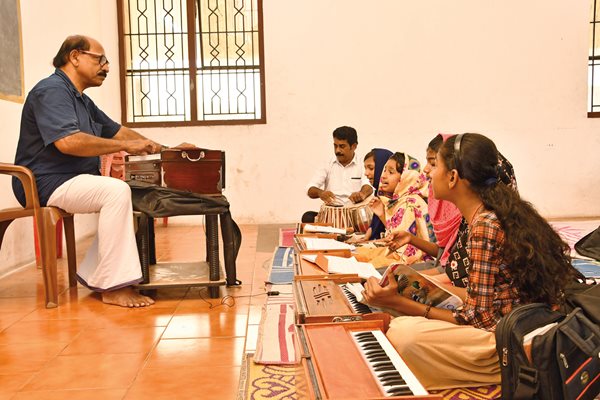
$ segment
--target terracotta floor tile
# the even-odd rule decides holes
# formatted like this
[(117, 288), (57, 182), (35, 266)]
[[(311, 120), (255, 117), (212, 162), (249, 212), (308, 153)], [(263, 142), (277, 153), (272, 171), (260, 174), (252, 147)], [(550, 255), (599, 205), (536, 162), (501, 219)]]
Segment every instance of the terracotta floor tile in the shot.
[(39, 371), (48, 362), (55, 357), (66, 347), (66, 343), (12, 343), (5, 345), (0, 345), (0, 374), (7, 374)]
[(140, 327), (167, 326), (176, 307), (160, 308), (151, 306), (140, 308), (130, 308), (112, 307), (96, 317), (95, 319), (90, 321), (89, 326), (97, 328), (126, 327)]
[(65, 296), (59, 296), (59, 307), (50, 309), (43, 308), (39, 308), (29, 314), (23, 319), (24, 321), (47, 320), (82, 319), (93, 319), (105, 311), (112, 306), (102, 303), (100, 299), (90, 295), (75, 300), (69, 300), (69, 298)]
[(65, 355), (88, 354), (113, 354), (136, 353), (148, 354), (158, 341), (165, 328), (163, 327), (134, 327), (130, 328), (122, 327), (112, 327), (107, 329), (98, 329), (94, 328), (86, 329), (61, 352), (61, 356)]
[(23, 387), (33, 376), (33, 373), (13, 373), (9, 374), (0, 374), (0, 396), (7, 396), (8, 399), (10, 394), (13, 394)]
[(246, 297), (228, 297), (220, 299), (210, 299), (209, 303), (203, 300), (199, 300), (187, 299), (180, 304), (175, 311), (174, 315), (205, 313), (217, 312), (236, 313), (240, 314), (248, 312), (250, 299)]
[[(27, 297), (15, 298), (0, 298), (0, 311), (5, 312), (30, 312), (35, 310), (40, 304), (35, 298)], [(0, 279), (0, 288), (6, 285), (4, 279)]]
[(145, 354), (94, 354), (88, 355), (59, 356), (49, 363), (37, 374), (35, 378), (24, 387), (23, 391), (81, 389), (110, 389), (127, 388), (134, 380), (145, 358)]
[(30, 312), (4, 312), (0, 311), (0, 331), (2, 331), (9, 327), (15, 323), (25, 318)]
[(16, 396), (11, 398), (11, 400), (119, 400), (123, 399), (127, 389), (90, 389), (88, 390), (67, 390), (45, 391), (29, 391), (16, 393)]
[(234, 399), (237, 392), (240, 367), (204, 367), (198, 366), (198, 368), (173, 368), (167, 369), (147, 368), (142, 371), (123, 400), (171, 400), (175, 399), (180, 400), (196, 399), (209, 400), (221, 400)]
[(245, 339), (243, 337), (233, 338), (213, 338), (175, 339), (165, 339), (161, 340), (153, 351), (145, 368), (164, 368), (164, 369), (193, 367), (210, 365), (215, 367), (226, 366), (240, 366), (244, 348), (244, 343)]
[[(245, 349), (254, 349), (263, 305), (266, 300), (264, 280), (268, 277), (272, 252), (256, 252), (258, 225), (241, 225), (243, 239), (237, 262), (237, 278), (244, 282), (240, 287), (220, 288), (220, 298), (210, 299), (206, 289), (192, 288), (161, 289), (150, 294), (158, 301), (154, 307), (131, 310), (103, 304), (99, 295), (79, 285), (75, 288), (67, 288), (66, 259), (58, 260), (59, 308), (45, 310), (42, 271), (34, 267), (28, 267), (0, 280), (0, 400), (55, 399), (65, 400), (165, 399), (231, 399), (236, 396), (241, 362)], [(186, 261), (204, 260), (206, 251), (204, 226), (175, 225), (176, 219), (170, 219), (170, 225), (164, 228), (158, 220), (156, 226), (157, 258), (166, 260), (171, 257)], [(77, 247), (80, 262), (92, 239), (85, 238)]]
[(247, 321), (247, 314), (225, 313), (210, 313), (178, 315), (174, 316), (163, 335), (163, 339), (184, 338), (219, 337), (241, 337), (245, 336)]
[(0, 333), (0, 345), (20, 343), (69, 343), (74, 337), (78, 335), (89, 322), (87, 320), (65, 319), (67, 320), (50, 320), (28, 321), (20, 321), (12, 325)]

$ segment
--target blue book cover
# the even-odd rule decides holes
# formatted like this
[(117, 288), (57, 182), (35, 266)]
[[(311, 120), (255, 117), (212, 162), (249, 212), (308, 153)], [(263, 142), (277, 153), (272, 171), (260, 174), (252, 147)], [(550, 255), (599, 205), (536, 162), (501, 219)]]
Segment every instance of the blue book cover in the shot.
[(594, 260), (578, 259), (574, 258), (572, 261), (572, 265), (578, 270), (587, 278), (600, 278), (600, 262)]

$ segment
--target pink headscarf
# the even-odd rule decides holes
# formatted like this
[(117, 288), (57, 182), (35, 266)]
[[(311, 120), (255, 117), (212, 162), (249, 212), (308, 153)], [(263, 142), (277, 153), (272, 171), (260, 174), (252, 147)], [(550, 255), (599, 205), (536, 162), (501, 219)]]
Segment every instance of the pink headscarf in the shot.
[[(438, 246), (445, 248), (439, 260), (442, 266), (447, 262), (451, 249), (456, 240), (462, 217), (461, 213), (455, 205), (449, 201), (439, 200), (434, 197), (432, 186), (430, 184), (429, 189), (428, 205), (429, 213), (437, 241)], [(447, 134), (440, 134), (445, 142), (450, 137), (455, 135)]]

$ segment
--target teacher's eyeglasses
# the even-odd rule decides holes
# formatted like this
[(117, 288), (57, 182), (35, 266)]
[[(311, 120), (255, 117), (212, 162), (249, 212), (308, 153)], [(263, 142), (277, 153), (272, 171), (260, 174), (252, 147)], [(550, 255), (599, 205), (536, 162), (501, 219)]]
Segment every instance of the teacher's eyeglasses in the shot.
[(99, 63), (100, 67), (104, 67), (105, 65), (110, 63), (104, 54), (99, 54), (92, 52), (81, 50), (77, 50), (81, 53), (83, 53), (91, 56), (97, 58)]

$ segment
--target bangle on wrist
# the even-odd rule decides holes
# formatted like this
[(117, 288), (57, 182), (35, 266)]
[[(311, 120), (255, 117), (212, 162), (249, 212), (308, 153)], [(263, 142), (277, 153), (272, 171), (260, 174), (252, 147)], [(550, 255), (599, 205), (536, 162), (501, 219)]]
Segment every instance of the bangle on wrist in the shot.
[(431, 309), (432, 305), (430, 304), (428, 304), (426, 308), (425, 312), (423, 316), (424, 318), (428, 318), (428, 315)]

